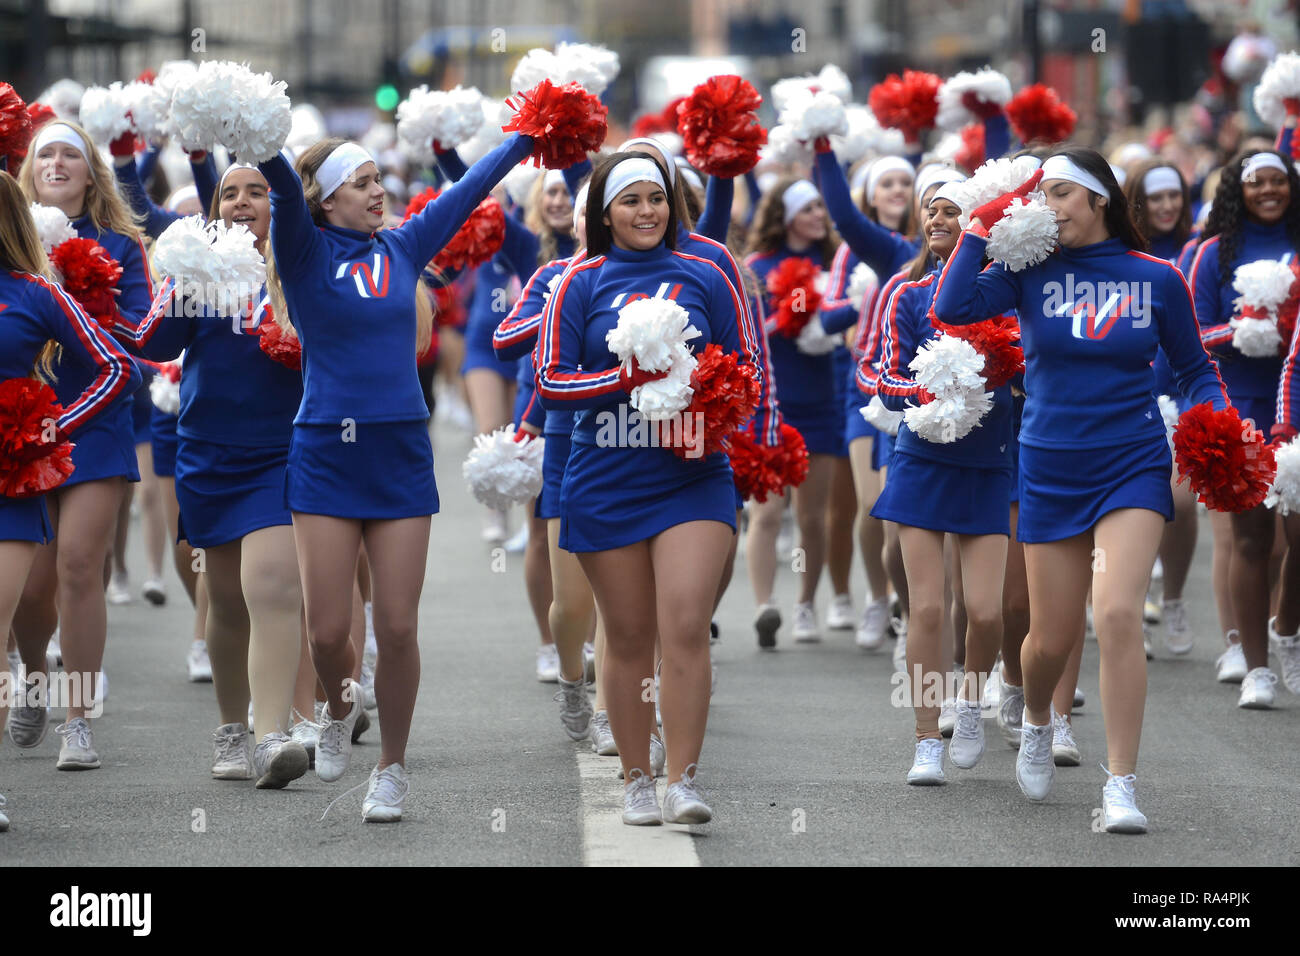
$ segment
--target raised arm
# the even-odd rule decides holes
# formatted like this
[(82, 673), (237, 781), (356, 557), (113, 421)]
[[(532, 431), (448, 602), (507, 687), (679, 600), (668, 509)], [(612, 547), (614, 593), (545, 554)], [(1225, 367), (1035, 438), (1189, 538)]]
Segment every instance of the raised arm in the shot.
[(720, 242), (725, 242), (728, 234), (734, 197), (734, 179), (725, 177), (710, 176), (706, 186), (705, 204), (695, 228), (697, 233)]
[[(185, 302), (175, 295), (175, 281), (169, 277), (161, 282), (149, 310), (139, 325), (129, 329), (119, 324), (113, 331), (130, 351), (152, 361), (173, 361), (191, 343), (196, 317), (186, 315)], [(224, 321), (218, 318), (209, 321)]]
[(302, 274), (312, 260), (321, 241), (305, 200), (300, 178), (283, 154), (278, 154), (257, 165), (270, 186), (271, 214), (272, 220), (270, 236), (276, 267), (281, 276), (294, 276)]
[(142, 227), (146, 234), (156, 239), (170, 225), (181, 217), (158, 206), (152, 202), (146, 193), (134, 159), (131, 155), (116, 158), (114, 168), (119, 190), (138, 220), (143, 219)]
[(818, 152), (815, 159), (820, 178), (822, 194), (831, 217), (841, 236), (857, 256), (878, 274), (892, 274), (906, 260), (916, 254), (916, 246), (900, 235), (874, 222), (853, 204), (847, 179), (834, 154), (827, 144), (825, 152)]
[(928, 316), (947, 324), (958, 325), (972, 324), (990, 317), (1004, 314), (1018, 307), (1020, 289), (1017, 277), (998, 262), (981, 271), (987, 240), (968, 229), (960, 235), (953, 253), (939, 275), (937, 288)]
[(1000, 110), (985, 118), (983, 122), (985, 137), (985, 154), (986, 160), (992, 160), (1005, 156), (1010, 150), (1010, 144), (1011, 140), (1008, 119), (1004, 112)]
[(826, 332), (833, 334), (844, 332), (858, 322), (859, 312), (858, 303), (849, 296), (848, 291), (852, 273), (856, 265), (852, 252), (846, 244), (841, 244), (833, 260), (826, 292), (823, 297), (820, 309), (820, 317), (822, 325)]
[(876, 391), (885, 406), (894, 411), (902, 411), (919, 400), (921, 388), (910, 375), (908, 368), (915, 355), (920, 341), (910, 300), (916, 293), (908, 294), (909, 290), (920, 288), (920, 284), (906, 283), (896, 289), (882, 316), (882, 328), (881, 332), (883, 351), (882, 367), (877, 382)]
[(205, 217), (212, 206), (212, 201), (217, 189), (219, 181), (216, 170), (215, 162), (209, 152), (202, 151), (189, 154), (191, 170), (199, 201)]

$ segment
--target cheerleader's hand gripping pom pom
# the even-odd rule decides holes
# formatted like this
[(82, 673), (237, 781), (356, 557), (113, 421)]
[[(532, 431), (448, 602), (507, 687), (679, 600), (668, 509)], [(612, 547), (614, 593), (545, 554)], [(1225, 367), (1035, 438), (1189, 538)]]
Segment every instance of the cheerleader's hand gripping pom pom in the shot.
[(1216, 412), (1208, 402), (1188, 409), (1180, 418), (1174, 436), (1175, 457), (1180, 481), (1186, 479), (1199, 500), (1212, 510), (1237, 513), (1250, 510), (1263, 503), (1276, 472), (1273, 449), (1264, 443), (1264, 435), (1251, 425), (1246, 425), (1232, 406)]
[(987, 390), (994, 390), (1010, 381), (1025, 370), (1023, 349), (1019, 343), (1020, 331), (1016, 317), (1012, 313), (968, 325), (954, 326), (935, 321), (931, 324), (946, 335), (966, 341), (980, 354), (984, 361), (981, 373)]
[[(1264, 504), (1284, 516), (1300, 510), (1300, 442), (1295, 441), (1296, 432), (1292, 427), (1283, 425), (1282, 428), (1291, 433), (1285, 437), (1284, 442), (1275, 448), (1276, 474), (1265, 498)], [(1278, 426), (1274, 425), (1274, 433), (1277, 434)]]
[(201, 216), (190, 216), (177, 221), (167, 228), (155, 243), (153, 263), (158, 273), (175, 280), (177, 294), (191, 298), (225, 316), (236, 315), (243, 311), (259, 292), (266, 279), (265, 261), (255, 247), (255, 237), (245, 225), (237, 224), (227, 227), (220, 219), (205, 225)]
[(149, 389), (152, 402), (162, 413), (169, 415), (178, 415), (180, 408), (180, 367), (174, 363), (167, 363), (162, 368), (151, 380)]
[(476, 499), (481, 503), (493, 509), (502, 510), (535, 497), (542, 488), (542, 465), (544, 441), (517, 441), (513, 424), (486, 435), (476, 435), (474, 447), (462, 465), (462, 473)]
[(952, 443), (964, 437), (977, 427), (992, 408), (993, 397), (990, 392), (969, 390), (958, 392), (943, 398), (936, 397), (920, 406), (906, 409), (904, 418), (909, 428), (920, 438), (938, 444)]
[(1058, 234), (1055, 213), (1043, 202), (1034, 200), (1009, 206), (1004, 215), (989, 231), (987, 253), (993, 259), (1004, 264), (1010, 271), (1017, 272), (1044, 260), (1056, 249)]
[(809, 468), (808, 452), (802, 435), (792, 425), (782, 423), (780, 430), (780, 437), (776, 445), (767, 445), (755, 441), (751, 432), (746, 429), (739, 430), (731, 438), (728, 453), (732, 466), (735, 485), (744, 499), (752, 498), (761, 503), (766, 501), (769, 494), (781, 495), (787, 487), (797, 487), (806, 479)]
[[(789, 97), (778, 118), (779, 124), (791, 127), (797, 138), (805, 142), (816, 140), (833, 135), (845, 135), (849, 131), (844, 105), (839, 98), (828, 92), (815, 92), (811, 90), (802, 90)], [(827, 140), (820, 151), (830, 151), (830, 145)]]
[[(700, 336), (700, 332), (689, 324), (691, 315), (674, 300), (647, 298), (628, 303), (620, 309), (618, 324), (606, 336), (607, 346), (623, 364), (631, 357), (640, 369), (652, 372), (666, 372), (683, 361), (683, 349), (686, 343)], [(694, 360), (687, 348), (684, 353), (693, 369)]]
[(1023, 201), (1038, 185), (1042, 178), (1042, 172), (1039, 168), (1027, 179), (1015, 188), (976, 208), (970, 216), (971, 223), (978, 220), (986, 230), (992, 230), (993, 226), (1006, 215), (1009, 207)]
[(656, 381), (667, 377), (669, 370), (655, 371), (648, 371), (641, 368), (637, 363), (635, 358), (629, 358), (620, 367), (619, 381), (624, 390), (630, 393), (634, 389), (652, 381)]
[(47, 255), (51, 253), (55, 247), (68, 240), (77, 238), (77, 234), (66, 215), (56, 207), (34, 203), (29, 207), (35, 223), (40, 241)]
[(805, 354), (814, 356), (827, 354), (843, 343), (843, 336), (830, 334), (826, 332), (817, 314), (813, 314), (800, 331), (795, 341), (796, 348)]
[(534, 142), (531, 157), (535, 165), (553, 169), (564, 169), (586, 159), (588, 153), (599, 149), (606, 137), (608, 109), (594, 96), (576, 83), (567, 83), (557, 87), (548, 80), (543, 80), (534, 87), (513, 96), (506, 101), (516, 112), (512, 120), (502, 128), (506, 132), (516, 132), (533, 138)]
[(73, 238), (60, 243), (50, 255), (50, 261), (61, 278), (60, 283), (88, 314), (109, 331), (114, 327), (118, 313), (116, 302), (117, 287), (123, 271), (121, 265), (101, 246), (90, 238)]
[(56, 423), (64, 411), (51, 387), (29, 378), (17, 378), (0, 382), (0, 495), (12, 498), (25, 498), (42, 494), (60, 486), (74, 470), (71, 455), (73, 445), (65, 440)]
[(986, 119), (1001, 112), (1002, 108), (1011, 98), (1011, 89), (1009, 80), (1005, 75), (987, 67), (974, 73), (962, 71), (942, 83), (937, 94), (938, 108), (935, 126), (954, 133), (970, 122)]
[(677, 129), (683, 140), (686, 157), (693, 166), (711, 176), (734, 178), (752, 170), (758, 161), (760, 149), (767, 141), (767, 132), (759, 123), (756, 112), (763, 100), (754, 87), (741, 77), (733, 75), (717, 75), (697, 86), (678, 108)]

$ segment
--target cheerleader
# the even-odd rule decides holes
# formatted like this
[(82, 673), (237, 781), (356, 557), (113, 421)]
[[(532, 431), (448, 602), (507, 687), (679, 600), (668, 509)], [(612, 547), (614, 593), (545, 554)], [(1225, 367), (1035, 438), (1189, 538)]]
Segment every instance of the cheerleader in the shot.
[[(290, 319), (302, 342), (304, 394), (290, 444), (286, 488), (300, 564), (311, 654), (327, 698), (315, 761), (318, 777), (327, 782), (339, 779), (348, 767), (353, 729), (365, 707), (360, 687), (351, 678), (355, 664), (348, 631), (358, 551), (363, 541), (372, 572), (374, 626), (379, 650), (375, 680), (382, 729), (380, 761), (371, 774), (362, 812), (366, 821), (399, 821), (409, 784), (403, 763), (420, 673), (417, 633), (418, 603), (425, 571), (431, 515), (439, 510), (425, 404), (418, 380), (414, 298), (420, 273), (501, 177), (532, 151), (533, 139), (517, 134), (481, 159), (466, 175), (399, 228), (382, 230), (384, 191), (374, 159), (356, 144), (333, 139), (316, 144), (299, 156), (296, 172), (281, 155), (259, 164), (271, 188), (271, 269), (267, 278), (277, 313)], [(412, 476), (409, 482), (393, 483), (394, 473)]]
[[(707, 718), (710, 678), (706, 633), (735, 523), (735, 489), (729, 464), (721, 453), (691, 460), (635, 440), (642, 419), (628, 409), (625, 393), (655, 375), (619, 365), (604, 340), (618, 321), (618, 309), (629, 296), (672, 295), (702, 334), (687, 344), (697, 351), (712, 342), (750, 364), (743, 308), (733, 286), (716, 265), (675, 249), (679, 211), (671, 200), (669, 172), (653, 157), (623, 154), (602, 160), (592, 177), (587, 205), (587, 257), (567, 270), (548, 302), (538, 343), (538, 387), (544, 401), (579, 410), (561, 492), (561, 547), (578, 555), (606, 627), (606, 653), (602, 664), (610, 723), (625, 773), (624, 823), (633, 825), (707, 822), (713, 814), (694, 786)], [(661, 707), (669, 784), (661, 814), (653, 777), (647, 774), (654, 707), (641, 696), (645, 680), (652, 680), (656, 636), (662, 648)], [(628, 422), (634, 431), (612, 446), (601, 437), (611, 421)]]
[[(1290, 161), (1273, 149), (1236, 156), (1224, 169), (1190, 276), (1203, 343), (1215, 353), (1231, 403), (1266, 436), (1274, 432), (1278, 386), (1282, 370), (1282, 355), (1259, 358), (1244, 356), (1232, 346), (1234, 330), (1228, 323), (1238, 311), (1232, 286), (1235, 270), (1243, 264), (1266, 258), (1291, 264), (1300, 248), (1300, 179)], [(1229, 575), (1231, 605), (1246, 666), (1237, 706), (1249, 709), (1271, 709), (1275, 698), (1276, 675), (1268, 668), (1269, 562), (1274, 543), (1275, 513), (1262, 505), (1247, 512), (1231, 515), (1233, 545)], [(1220, 661), (1221, 672), (1232, 652), (1231, 646)]]
[[(944, 535), (955, 535), (954, 565), (959, 562), (961, 600), (966, 613), (965, 676), (955, 706), (956, 722), (949, 756), (957, 767), (972, 768), (986, 749), (979, 692), (993, 664), (1002, 635), (1002, 587), (1009, 534), (1011, 403), (1010, 385), (994, 388), (992, 409), (973, 431), (948, 445), (919, 438), (905, 423), (900, 425), (888, 481), (873, 509), (873, 516), (898, 523), (911, 603), (907, 652), (916, 720), (915, 760), (907, 778), (912, 785), (944, 784), (943, 747), (936, 696), (936, 680), (946, 682), (947, 667), (940, 663), (940, 634), (944, 616)], [(922, 398), (920, 386), (905, 373), (921, 344), (938, 336), (928, 316), (939, 271), (958, 241), (961, 209), (953, 193), (941, 186), (928, 202), (923, 234), (928, 247), (920, 259), (934, 264), (923, 278), (895, 290), (883, 314), (883, 363), (876, 389), (886, 407), (899, 412)]]
[[(53, 372), (55, 347), (62, 346), (62, 367), (69, 373), (75, 368), (86, 385), (60, 409), (55, 440), (78, 436), (101, 415), (112, 414), (139, 383), (139, 374), (132, 362), (62, 288), (54, 283), (23, 191), (8, 173), (0, 172), (0, 255), (0, 380), (9, 383), (48, 380)], [(8, 633), (38, 547), (54, 535), (44, 495), (25, 497), (0, 497), (0, 633)], [(35, 747), (43, 739), (49, 719), (41, 688), (48, 687), (44, 649), (24, 640), (21, 645), (28, 680), (22, 689), (25, 702), (13, 711), (9, 733), (19, 747)], [(18, 475), (15, 462), (3, 463), (7, 487)], [(8, 819), (0, 811), (0, 830), (8, 828)], [(94, 572), (102, 571), (102, 557)], [(56, 729), (66, 734), (67, 726)]]
[[(1133, 226), (1124, 196), (1104, 159), (1093, 150), (1078, 147), (1056, 151), (1024, 186), (975, 211), (937, 283), (932, 315), (947, 324), (966, 324), (1015, 308), (1020, 320), (1026, 360), (1026, 403), (1021, 436), (1019, 538), (1024, 542), (1031, 609), (1030, 633), (1022, 649), (1025, 707), (1016, 776), (1022, 791), (1033, 801), (1047, 798), (1053, 777), (1051, 699), (1077, 634), (1081, 631), (1090, 581), (1101, 659), (1101, 683), (1110, 769), (1101, 795), (1107, 831), (1144, 833), (1147, 821), (1136, 806), (1136, 766), (1146, 688), (1141, 618), (1147, 581), (1164, 521), (1173, 518), (1169, 488), (1170, 452), (1153, 389), (1151, 362), (1159, 345), (1168, 356), (1181, 391), (1195, 402), (1227, 407), (1222, 381), (1199, 342), (1189, 289), (1172, 265), (1141, 252), (1144, 242)], [(1047, 203), (1057, 218), (1059, 248), (1043, 262), (1016, 273), (997, 263), (981, 271), (987, 245), (983, 233), (1040, 180)], [(1133, 297), (1120, 303), (1074, 300), (1116, 280), (1128, 283)]]
[[(54, 547), (43, 549), (29, 577), (23, 603), (30, 606), (16, 635), (25, 661), (40, 661), (57, 620), (60, 631), (63, 661), (68, 674), (98, 675), (102, 668), (107, 629), (104, 580), (113, 531), (126, 483), (139, 481), (130, 397), (85, 428), (73, 451), (74, 474), (48, 498), (57, 535)], [(80, 126), (63, 120), (41, 126), (18, 176), (28, 200), (59, 208), (70, 220), (79, 237), (95, 239), (123, 268), (110, 321), (134, 328), (148, 310), (153, 288), (139, 231), (115, 187), (113, 175)], [(57, 767), (64, 770), (97, 769), (100, 765), (84, 706), (72, 701), (59, 732), (63, 739)], [(54, 367), (55, 391), (65, 406), (82, 393), (89, 381), (87, 370), (58, 364)], [(28, 727), (23, 736), (35, 747), (43, 737), (44, 722)]]

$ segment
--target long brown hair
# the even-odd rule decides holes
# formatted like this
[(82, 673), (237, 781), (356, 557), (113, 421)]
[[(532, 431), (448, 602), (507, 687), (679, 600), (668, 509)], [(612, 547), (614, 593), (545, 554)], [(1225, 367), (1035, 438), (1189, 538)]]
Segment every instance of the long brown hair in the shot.
[[(0, 268), (37, 275), (52, 281), (53, 276), (25, 195), (18, 182), (6, 172), (0, 170), (0, 222), (7, 223), (7, 228), (0, 230)], [(48, 340), (40, 351), (33, 370), (33, 376), (47, 382), (54, 382), (52, 369), (59, 356), (60, 346), (54, 340)]]
[(1188, 186), (1181, 172), (1174, 163), (1162, 158), (1155, 158), (1142, 162), (1128, 175), (1124, 189), (1134, 223), (1141, 234), (1150, 241), (1152, 237), (1147, 205), (1147, 194), (1145, 188), (1145, 176), (1154, 169), (1165, 167), (1173, 169), (1177, 174), (1182, 194), (1182, 208), (1178, 219), (1172, 231), (1173, 237), (1179, 247), (1185, 243), (1191, 232), (1191, 200)]
[[(802, 177), (784, 176), (777, 181), (761, 200), (750, 229), (746, 250), (747, 254), (756, 252), (769, 253), (777, 250), (785, 243), (787, 231), (783, 198), (785, 191)], [(820, 251), (824, 268), (829, 268), (839, 244), (840, 240), (828, 217), (827, 236), (813, 245)]]
[[(326, 224), (325, 213), (321, 206), (323, 190), (316, 175), (320, 167), (332, 152), (348, 140), (335, 137), (322, 140), (305, 150), (296, 161), (295, 168), (302, 182), (304, 199), (313, 221), (318, 225)], [(275, 227), (273, 218), (265, 245), (267, 288), (271, 301), (273, 319), (283, 332), (296, 336), (291, 321), (289, 311), (273, 253), (272, 235)], [(417, 323), (416, 330), (416, 355), (420, 354), (429, 346), (432, 337), (433, 309), (428, 297), (417, 280), (414, 302)]]
[[(91, 179), (82, 210), (101, 232), (109, 231), (137, 240), (141, 235), (140, 226), (118, 191), (113, 172), (93, 147), (91, 138), (81, 126), (68, 120), (58, 120), (42, 125), (42, 129), (57, 122), (70, 128), (79, 135), (89, 151), (89, 155), (85, 157), (89, 167)], [(39, 202), (35, 186), (36, 149), (32, 148), (28, 152), (19, 171), (18, 179), (29, 202)]]
[[(611, 228), (603, 222), (605, 206), (603, 197), (606, 183), (612, 170), (621, 163), (634, 159), (645, 159), (651, 161), (657, 168), (664, 183), (670, 183), (668, 171), (657, 156), (637, 151), (628, 151), (604, 157), (597, 164), (591, 177), (588, 192), (586, 217), (587, 253), (588, 258), (606, 254), (614, 244)], [(669, 214), (663, 241), (668, 249), (676, 250), (678, 223), (682, 221), (681, 191), (671, 188), (664, 192), (668, 200)]]

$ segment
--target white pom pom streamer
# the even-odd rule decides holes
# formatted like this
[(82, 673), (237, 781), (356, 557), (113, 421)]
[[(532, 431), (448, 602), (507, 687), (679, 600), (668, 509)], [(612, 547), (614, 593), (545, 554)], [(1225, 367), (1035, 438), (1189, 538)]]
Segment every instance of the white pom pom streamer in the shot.
[(430, 90), (423, 85), (413, 90), (397, 108), (397, 135), (408, 156), (426, 165), (434, 161), (432, 141), (436, 140), (445, 148), (455, 148), (476, 134), (483, 125), (485, 117), (482, 105), (482, 94), (475, 88), (464, 88), (458, 85), (453, 90)]
[(1276, 510), (1282, 515), (1287, 515), (1294, 511), (1300, 511), (1300, 439), (1293, 439), (1275, 450), (1276, 474), (1264, 501), (1265, 505)]
[(831, 334), (826, 332), (818, 315), (814, 314), (800, 331), (795, 341), (796, 348), (805, 354), (817, 356), (830, 353), (839, 345), (843, 344), (843, 337)]
[(1248, 85), (1261, 78), (1268, 62), (1274, 58), (1277, 52), (1276, 44), (1271, 38), (1252, 34), (1239, 34), (1232, 39), (1221, 60), (1221, 68), (1228, 77), (1238, 84)]
[(1288, 297), (1295, 275), (1289, 265), (1273, 260), (1259, 260), (1245, 264), (1235, 269), (1232, 283), (1234, 288), (1240, 295), (1234, 304), (1238, 310), (1248, 305), (1274, 312)]
[(867, 405), (859, 410), (865, 420), (874, 427), (892, 436), (896, 436), (904, 419), (904, 412), (893, 411), (885, 406), (879, 395), (875, 395)]
[(223, 315), (237, 315), (258, 295), (266, 280), (265, 262), (254, 245), (255, 237), (242, 223), (228, 228), (219, 220), (205, 226), (201, 217), (193, 216), (179, 220), (163, 232), (155, 244), (153, 265), (161, 275), (173, 278), (177, 284), (176, 294), (193, 299)]
[(65, 214), (56, 207), (32, 203), (30, 208), (41, 244), (47, 254), (64, 241), (78, 237), (76, 231)]
[(612, 80), (609, 56), (615, 58), (611, 68), (616, 76), (618, 66), (617, 55), (603, 48), (564, 43), (554, 52), (541, 48), (530, 49), (516, 66), (511, 78), (512, 94), (530, 89), (545, 79), (557, 85), (575, 81), (593, 95), (599, 96)]
[(188, 60), (172, 60), (163, 63), (158, 72), (153, 84), (154, 89), (158, 96), (169, 105), (175, 90), (178, 86), (192, 81), (198, 68), (197, 64)]
[(949, 132), (942, 136), (931, 152), (932, 157), (950, 166), (957, 166), (956, 158), (963, 145), (962, 137), (959, 133)]
[(903, 416), (911, 430), (925, 440), (937, 443), (951, 443), (963, 437), (978, 425), (992, 407), (992, 394), (985, 391), (985, 383), (982, 373), (984, 358), (966, 341), (947, 335), (925, 342), (909, 365), (918, 384), (934, 396), (934, 401), (921, 406), (907, 409)]
[(847, 297), (854, 302), (856, 308), (861, 310), (868, 296), (872, 295), (878, 288), (878, 275), (865, 263), (860, 262), (855, 267), (850, 277), (847, 289)]
[(594, 95), (599, 96), (618, 76), (620, 69), (620, 59), (617, 53), (598, 45), (560, 42), (556, 49), (556, 55), (563, 61), (586, 62), (601, 79), (599, 90), (593, 86), (585, 87)]
[(966, 125), (980, 120), (962, 102), (963, 95), (972, 91), (979, 100), (1003, 106), (1010, 101), (1012, 94), (1009, 80), (1004, 74), (987, 67), (973, 73), (962, 71), (945, 81), (940, 87), (937, 95), (938, 109), (935, 126), (954, 133)]
[(776, 81), (771, 88), (771, 97), (773, 105), (778, 112), (784, 110), (790, 98), (810, 91), (825, 92), (834, 96), (847, 106), (852, 100), (851, 84), (846, 74), (835, 64), (827, 64), (817, 76), (806, 75), (801, 77), (788, 78)]
[(476, 500), (494, 510), (505, 510), (515, 504), (525, 502), (541, 493), (544, 440), (534, 439), (515, 442), (515, 428), (512, 424), (488, 434), (475, 436), (475, 445), (462, 465), (462, 472)]
[(848, 106), (845, 111), (847, 131), (844, 135), (831, 135), (832, 148), (841, 164), (851, 165), (875, 153), (901, 154), (903, 150), (902, 133), (881, 126), (870, 110), (862, 106)]
[(1166, 431), (1167, 440), (1171, 451), (1174, 449), (1173, 436), (1178, 423), (1179, 413), (1176, 401), (1168, 395), (1159, 395), (1158, 400), (1158, 405)]
[(543, 174), (541, 169), (530, 165), (521, 164), (514, 167), (503, 178), (502, 183), (511, 200), (517, 205), (526, 205), (534, 181)]
[(171, 125), (187, 150), (210, 149), (217, 143), (224, 145), (243, 162), (255, 163), (270, 159), (284, 144), (292, 126), (291, 106), (282, 81), (274, 81), (269, 73), (254, 74), (247, 66), (227, 61), (204, 61), (190, 78), (177, 81), (171, 100)]
[(1002, 218), (991, 228), (987, 248), (988, 255), (995, 260), (1004, 263), (1010, 271), (1019, 271), (1045, 260), (1057, 245), (1057, 227), (1055, 213), (1042, 201), (1035, 199), (1027, 203), (1013, 203)]
[(172, 415), (178, 415), (180, 408), (180, 388), (179, 381), (173, 382), (165, 375), (160, 373), (154, 375), (150, 383), (150, 396), (154, 405), (165, 414)]
[(1282, 345), (1282, 339), (1275, 320), (1254, 318), (1234, 318), (1229, 321), (1233, 331), (1232, 345), (1245, 356), (1255, 358), (1276, 357)]
[(689, 324), (690, 314), (673, 300), (652, 298), (638, 300), (621, 307), (617, 326), (606, 335), (607, 345), (623, 364), (634, 358), (641, 371), (668, 373), (666, 377), (648, 382), (632, 389), (631, 404), (648, 420), (663, 420), (682, 412), (691, 402), (690, 376), (697, 363), (686, 343), (700, 336), (700, 332)]
[(1261, 118), (1276, 128), (1281, 128), (1286, 116), (1283, 100), (1290, 97), (1300, 97), (1300, 53), (1289, 52), (1280, 54), (1268, 65), (1253, 93), (1254, 108)]
[(805, 142), (810, 142), (820, 136), (843, 135), (849, 132), (844, 104), (832, 93), (803, 90), (796, 92), (787, 98), (779, 117), (779, 124), (791, 127), (796, 137)]
[(991, 392), (964, 392), (948, 398), (937, 398), (924, 406), (908, 408), (903, 415), (907, 425), (917, 436), (927, 441), (942, 444), (954, 442), (964, 437), (977, 427), (992, 408), (993, 398)]
[(959, 191), (963, 211), (958, 221), (962, 229), (969, 227), (971, 215), (975, 209), (1021, 186), (1038, 168), (1037, 160), (1027, 155), (1014, 160), (1005, 158), (989, 160), (976, 169), (973, 175), (962, 183), (950, 184), (949, 189)]
[(473, 137), (464, 142), (457, 150), (460, 157), (467, 166), (471, 166), (499, 144), (508, 138), (508, 134), (502, 131), (502, 127), (508, 123), (514, 113), (502, 101), (484, 97), (480, 103), (485, 120)]
[(128, 112), (129, 106), (122, 83), (116, 82), (107, 87), (92, 87), (86, 90), (80, 105), (79, 122), (95, 143), (106, 144), (133, 129)]
[(652, 380), (634, 388), (630, 395), (630, 403), (646, 420), (657, 421), (670, 419), (678, 415), (688, 407), (693, 397), (693, 391), (690, 385), (690, 378), (697, 361), (686, 346), (676, 342), (672, 348), (673, 360), (667, 376), (661, 379)]
[(78, 119), (80, 103), (86, 88), (81, 84), (69, 78), (62, 78), (57, 80), (37, 96), (34, 101), (42, 103), (54, 109), (60, 119)]
[(132, 126), (136, 133), (151, 144), (158, 144), (165, 138), (170, 109), (170, 99), (157, 90), (152, 84), (141, 82), (132, 82), (123, 87), (120, 95), (129, 112)]
[(812, 162), (813, 154), (812, 144), (800, 141), (792, 127), (777, 125), (768, 130), (768, 143), (760, 149), (760, 162), (783, 164), (807, 165)]

